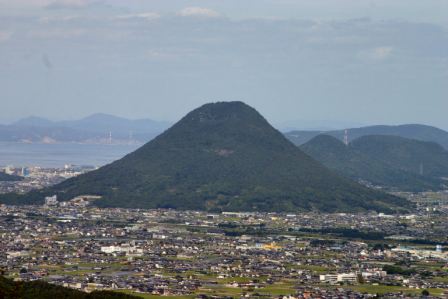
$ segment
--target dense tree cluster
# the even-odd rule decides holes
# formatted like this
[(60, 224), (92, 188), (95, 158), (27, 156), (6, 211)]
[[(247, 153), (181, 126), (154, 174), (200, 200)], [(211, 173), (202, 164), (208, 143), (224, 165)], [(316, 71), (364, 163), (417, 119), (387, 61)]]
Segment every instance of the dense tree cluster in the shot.
[(11, 175), (5, 173), (0, 171), (0, 181), (18, 181), (23, 180), (23, 178), (19, 176)]
[(298, 231), (310, 233), (331, 234), (350, 239), (376, 240), (383, 240), (386, 235), (384, 233), (378, 232), (367, 231), (367, 232), (356, 230), (358, 229), (342, 228), (325, 228), (319, 229), (303, 228), (299, 228)]
[(417, 272), (415, 271), (417, 270), (408, 268), (403, 268), (399, 266), (393, 265), (385, 265), (383, 268), (383, 270), (387, 272), (389, 274), (396, 274), (408, 276), (413, 274)]
[(129, 295), (110, 291), (95, 291), (91, 293), (87, 293), (47, 283), (42, 281), (22, 282), (15, 282), (9, 279), (0, 276), (0, 298), (3, 299), (74, 299), (138, 299), (139, 297)]

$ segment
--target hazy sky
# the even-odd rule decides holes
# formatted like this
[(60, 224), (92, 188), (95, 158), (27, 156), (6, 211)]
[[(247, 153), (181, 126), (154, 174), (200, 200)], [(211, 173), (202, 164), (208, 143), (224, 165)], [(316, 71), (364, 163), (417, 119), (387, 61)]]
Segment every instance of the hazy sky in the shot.
[(5, 123), (26, 116), (35, 115), (56, 119), (73, 119), (97, 112), (103, 112), (131, 118), (149, 118), (174, 121), (190, 110), (206, 102), (224, 100), (241, 100), (255, 107), (273, 123), (292, 126), (340, 126), (354, 124), (369, 124), (426, 123), (448, 129), (448, 0), (149, 0), (0, 0), (0, 122)]

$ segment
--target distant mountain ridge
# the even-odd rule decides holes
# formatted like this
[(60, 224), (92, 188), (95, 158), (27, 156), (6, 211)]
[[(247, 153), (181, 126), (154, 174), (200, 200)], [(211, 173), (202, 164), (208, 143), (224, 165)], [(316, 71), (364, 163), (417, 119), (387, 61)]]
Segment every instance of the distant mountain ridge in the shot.
[(156, 121), (149, 119), (139, 119), (133, 120), (101, 113), (97, 113), (79, 120), (71, 121), (63, 121), (59, 122), (59, 125), (87, 131), (103, 131), (107, 132), (107, 130), (111, 131), (116, 134), (124, 135), (127, 137), (130, 132), (136, 134), (144, 134), (150, 132), (155, 133), (159, 133), (166, 129), (170, 124), (167, 122)]
[(56, 125), (54, 124), (56, 123), (52, 121), (47, 119), (35, 116), (30, 116), (25, 118), (24, 118), (17, 121), (12, 124), (12, 125), (17, 126), (25, 126), (29, 127), (33, 126), (42, 127), (48, 127)]
[[(41, 117), (31, 116), (17, 121), (9, 125), (0, 125), (0, 141), (21, 142), (41, 142), (45, 143), (60, 142), (105, 143), (113, 143), (134, 142), (145, 143), (164, 131), (170, 126), (170, 122), (141, 119), (132, 120), (102, 113), (97, 113), (78, 120), (64, 121), (52, 121)], [(359, 137), (369, 135), (390, 135), (425, 141), (430, 141), (438, 143), (448, 150), (448, 132), (434, 127), (417, 124), (390, 126), (380, 125), (348, 129), (349, 140), (353, 140)], [(307, 142), (319, 134), (327, 134), (343, 140), (344, 136), (344, 130), (293, 130), (283, 134), (296, 145), (301, 145)]]
[(25, 142), (74, 142), (97, 143), (111, 143), (132, 141), (133, 142), (147, 142), (168, 128), (169, 122), (154, 121), (149, 119), (143, 119), (131, 120), (107, 114), (97, 113), (79, 120), (67, 121), (53, 121), (38, 117), (33, 116), (25, 118), (15, 122), (10, 125), (0, 125), (0, 141)]
[[(347, 129), (348, 133), (349, 141), (356, 139), (363, 136), (372, 135), (386, 135), (397, 136), (421, 141), (436, 142), (448, 150), (448, 132), (432, 126), (417, 124), (404, 124), (406, 125), (389, 126), (383, 125), (369, 126), (357, 128), (351, 128)], [(343, 140), (345, 134), (345, 130), (323, 131), (317, 131), (297, 130), (285, 133), (285, 136), (296, 145), (301, 145), (307, 142), (316, 136), (322, 134), (330, 135), (339, 139), (339, 140)]]
[(448, 176), (448, 152), (439, 145), (432, 142), (424, 142), (395, 136), (381, 135), (370, 135), (361, 137), (354, 140), (347, 146), (335, 137), (328, 135), (318, 135), (308, 142), (300, 146), (302, 150), (326, 166), (349, 178), (366, 181), (373, 184), (391, 188), (397, 188), (403, 191), (416, 191), (439, 190), (445, 188), (448, 182), (442, 178)]
[(94, 204), (105, 207), (194, 209), (216, 211), (290, 211), (309, 210), (332, 211), (364, 211), (368, 210), (387, 211), (406, 207), (410, 204), (404, 199), (366, 188), (329, 170), (303, 152), (269, 124), (255, 109), (241, 102), (220, 102), (203, 105), (189, 113), (169, 129), (134, 152), (117, 161), (96, 170), (65, 181), (58, 185), (21, 196), (1, 196), (2, 202), (18, 204), (41, 204), (45, 196), (56, 194), (60, 200), (68, 200), (78, 195), (89, 194), (103, 196)]

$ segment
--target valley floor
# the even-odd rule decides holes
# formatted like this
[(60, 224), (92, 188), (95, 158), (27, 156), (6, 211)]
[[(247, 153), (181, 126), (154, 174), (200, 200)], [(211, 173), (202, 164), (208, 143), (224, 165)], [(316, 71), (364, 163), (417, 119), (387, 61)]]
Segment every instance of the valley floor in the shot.
[(444, 194), (426, 193), (411, 198), (419, 204), (419, 211), (412, 215), (356, 214), (331, 214), (303, 213), (299, 214), (233, 213), (212, 214), (194, 211), (108, 209), (68, 206), (62, 207), (0, 206), (0, 267), (4, 275), (15, 280), (31, 281), (40, 280), (83, 291), (110, 290), (132, 294), (145, 298), (155, 298), (163, 295), (168, 298), (239, 298), (243, 295), (254, 298), (270, 298), (290, 295), (298, 298), (351, 296), (355, 298), (368, 298), (378, 294), (391, 298), (419, 296), (428, 292), (432, 296), (441, 298), (448, 289), (448, 254), (444, 249), (448, 247), (447, 231), (448, 200)]

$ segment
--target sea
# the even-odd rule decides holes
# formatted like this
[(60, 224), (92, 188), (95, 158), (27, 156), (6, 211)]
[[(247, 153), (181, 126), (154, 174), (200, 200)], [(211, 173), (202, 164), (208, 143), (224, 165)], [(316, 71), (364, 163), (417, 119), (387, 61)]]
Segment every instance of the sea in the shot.
[(80, 166), (102, 166), (110, 163), (123, 157), (127, 154), (137, 149), (142, 144), (90, 144), (68, 143), (59, 143), (53, 144), (33, 143), (0, 142), (0, 166), (26, 167), (37, 166), (45, 168), (61, 168), (68, 164)]

